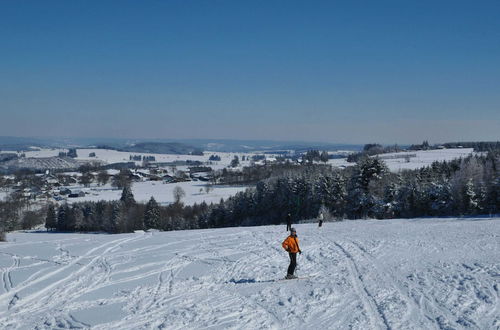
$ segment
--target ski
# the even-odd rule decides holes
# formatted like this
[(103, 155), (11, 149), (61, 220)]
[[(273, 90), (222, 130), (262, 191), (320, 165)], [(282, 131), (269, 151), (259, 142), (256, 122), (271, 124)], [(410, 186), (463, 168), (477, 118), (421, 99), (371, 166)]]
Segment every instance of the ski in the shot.
[(278, 281), (282, 281), (297, 280), (301, 280), (313, 278), (316, 275), (310, 275), (308, 276), (301, 276), (294, 278), (284, 278), (278, 279)]

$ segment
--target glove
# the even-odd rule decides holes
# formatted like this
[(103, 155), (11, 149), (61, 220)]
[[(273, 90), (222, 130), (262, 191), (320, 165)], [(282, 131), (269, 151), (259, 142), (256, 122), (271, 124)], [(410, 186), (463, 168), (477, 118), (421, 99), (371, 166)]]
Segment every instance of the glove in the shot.
[(299, 250), (299, 254), (302, 254), (302, 252), (303, 251)]

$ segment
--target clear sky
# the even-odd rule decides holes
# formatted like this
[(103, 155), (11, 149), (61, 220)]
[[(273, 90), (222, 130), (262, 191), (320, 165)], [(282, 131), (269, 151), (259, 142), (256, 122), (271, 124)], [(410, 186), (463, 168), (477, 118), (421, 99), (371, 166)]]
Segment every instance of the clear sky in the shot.
[(204, 0), (156, 1), (48, 1), (2, 0), (0, 7), (0, 135), (43, 136), (153, 138), (216, 138), (293, 140), (358, 143), (405, 143), (500, 139), (500, 1), (269, 1)]

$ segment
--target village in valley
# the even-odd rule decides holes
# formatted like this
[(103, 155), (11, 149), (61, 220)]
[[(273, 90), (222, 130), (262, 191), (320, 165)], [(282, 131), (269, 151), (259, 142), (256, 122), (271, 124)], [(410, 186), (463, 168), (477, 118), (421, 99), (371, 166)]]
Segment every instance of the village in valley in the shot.
[[(161, 200), (169, 201), (170, 196), (161, 197), (158, 193), (164, 192), (154, 186), (166, 185), (166, 190), (171, 185), (179, 185), (198, 196), (206, 195), (217, 190), (217, 180), (224, 172), (238, 169), (242, 166), (257, 165), (273, 161), (275, 157), (256, 156), (255, 154), (209, 153), (205, 156), (197, 155), (136, 154), (104, 149), (40, 149), (32, 151), (13, 152), (5, 151), (0, 153), (1, 197), (20, 198), (29, 204), (58, 203), (96, 199), (113, 199), (112, 195), (113, 191), (120, 191), (127, 184), (151, 191), (147, 199), (155, 194)], [(227, 197), (226, 193), (218, 197)]]

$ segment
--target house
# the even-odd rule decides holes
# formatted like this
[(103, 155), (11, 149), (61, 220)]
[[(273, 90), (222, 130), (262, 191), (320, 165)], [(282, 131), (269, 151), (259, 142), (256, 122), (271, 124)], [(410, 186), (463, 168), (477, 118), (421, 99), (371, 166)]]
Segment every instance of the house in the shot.
[(62, 195), (68, 195), (72, 193), (72, 191), (68, 188), (62, 188), (59, 190), (59, 194)]
[(59, 180), (55, 175), (49, 174), (44, 174), (42, 177), (42, 178), (45, 182), (47, 184), (51, 185), (55, 185), (59, 184)]
[(150, 181), (160, 181), (164, 180), (163, 177), (156, 175), (150, 175), (149, 178)]
[(163, 182), (166, 183), (171, 183), (176, 182), (176, 179), (172, 176), (168, 175), (164, 175), (162, 178)]
[(202, 173), (211, 172), (212, 170), (212, 168), (207, 166), (191, 166), (193, 167), (189, 167), (189, 173), (191, 174), (198, 173)]
[(69, 198), (73, 198), (84, 197), (85, 195), (85, 193), (83, 191), (79, 190), (75, 190), (73, 191), (69, 194), (68, 195)]
[(204, 172), (202, 173), (194, 173), (190, 174), (190, 178), (194, 181), (203, 181), (205, 182), (209, 181), (212, 175), (211, 173)]

